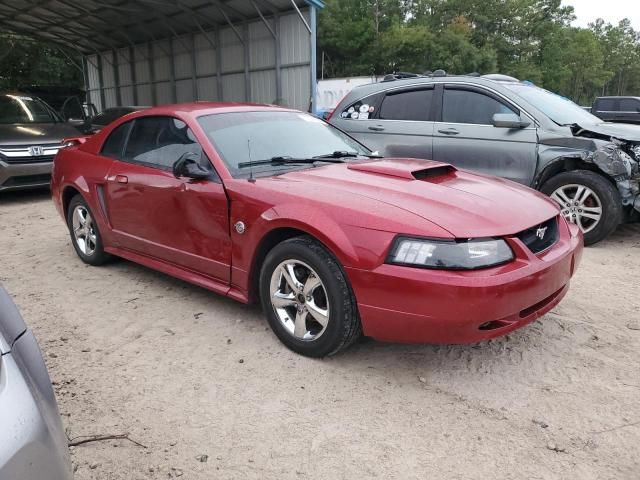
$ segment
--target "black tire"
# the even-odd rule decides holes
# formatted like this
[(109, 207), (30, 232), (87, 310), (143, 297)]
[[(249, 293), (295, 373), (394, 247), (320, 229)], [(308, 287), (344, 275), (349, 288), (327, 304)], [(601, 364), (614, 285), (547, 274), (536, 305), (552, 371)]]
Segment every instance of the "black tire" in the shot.
[[(361, 336), (362, 331), (354, 295), (342, 268), (330, 252), (314, 239), (306, 236), (302, 236), (286, 240), (274, 247), (266, 257), (260, 272), (260, 295), (263, 310), (272, 329), (278, 338), (290, 349), (300, 354), (310, 357), (322, 357), (334, 354), (348, 347)], [(272, 275), (284, 261), (302, 262), (310, 267), (322, 283), (324, 297), (329, 310), (328, 321), (324, 330), (317, 338), (304, 340), (296, 337), (293, 332), (289, 331), (279, 317), (271, 301), (271, 287)], [(292, 314), (297, 313), (296, 306), (286, 308), (288, 312), (293, 308)], [(315, 319), (309, 317), (312, 324)]]
[[(111, 260), (113, 257), (104, 251), (102, 239), (98, 226), (94, 219), (96, 219), (83, 197), (78, 194), (71, 199), (67, 210), (67, 224), (71, 238), (72, 244), (77, 254), (83, 262), (95, 266), (101, 265)], [(91, 231), (95, 236), (95, 247), (90, 252), (86, 253), (83, 251), (74, 233), (74, 221), (73, 219), (74, 213), (78, 207), (85, 209), (90, 215), (92, 220), (91, 225)]]
[[(585, 245), (592, 245), (602, 240), (614, 232), (623, 219), (623, 210), (619, 192), (611, 182), (597, 173), (586, 170), (577, 170), (561, 173), (553, 177), (542, 186), (541, 191), (550, 196), (561, 187), (571, 185), (579, 185), (584, 186), (593, 191), (600, 201), (602, 209), (602, 216), (593, 229), (584, 234), (584, 241)], [(567, 206), (560, 204), (561, 208)]]

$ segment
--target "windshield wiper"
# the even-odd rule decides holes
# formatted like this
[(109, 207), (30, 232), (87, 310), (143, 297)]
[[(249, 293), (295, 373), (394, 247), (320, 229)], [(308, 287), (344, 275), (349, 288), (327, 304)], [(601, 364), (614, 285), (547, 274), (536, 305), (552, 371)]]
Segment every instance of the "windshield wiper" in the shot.
[(269, 165), (305, 164), (313, 164), (317, 162), (342, 163), (345, 162), (338, 157), (333, 158), (331, 157), (325, 157), (297, 158), (286, 156), (275, 156), (268, 159), (244, 162), (238, 163), (238, 168), (243, 168), (252, 166)]
[(313, 158), (319, 159), (336, 158), (353, 158), (358, 157), (379, 158), (383, 158), (379, 155), (369, 154), (362, 154), (357, 152), (343, 151), (334, 151), (334, 152), (327, 154), (314, 156)]

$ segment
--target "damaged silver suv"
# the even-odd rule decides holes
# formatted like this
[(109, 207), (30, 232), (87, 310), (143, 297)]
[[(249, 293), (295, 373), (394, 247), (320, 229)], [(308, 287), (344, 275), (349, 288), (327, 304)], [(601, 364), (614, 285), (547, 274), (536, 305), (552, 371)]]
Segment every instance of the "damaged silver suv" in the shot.
[(620, 223), (640, 219), (640, 126), (604, 123), (569, 100), (528, 83), (503, 75), (469, 76), (447, 76), (442, 70), (428, 76), (402, 74), (386, 76), (383, 82), (356, 87), (340, 103), (329, 119), (331, 123), (352, 135), (370, 148), (385, 156), (426, 158), (447, 162), (460, 167), (506, 178), (535, 188), (551, 196), (560, 206), (562, 214), (570, 221), (578, 224), (584, 233), (586, 245), (596, 243), (612, 233)]

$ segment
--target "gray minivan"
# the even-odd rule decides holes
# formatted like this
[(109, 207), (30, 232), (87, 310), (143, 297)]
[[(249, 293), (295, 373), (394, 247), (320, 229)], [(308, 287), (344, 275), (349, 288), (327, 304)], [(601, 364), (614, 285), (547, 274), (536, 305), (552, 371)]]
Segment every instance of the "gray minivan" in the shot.
[(384, 156), (425, 158), (447, 162), (459, 167), (506, 178), (542, 191), (557, 201), (564, 217), (580, 226), (585, 235), (585, 244), (592, 244), (606, 237), (622, 222), (637, 219), (640, 211), (640, 174), (638, 168), (640, 157), (640, 126), (604, 123), (569, 100), (528, 83), (504, 75), (470, 76), (448, 76), (443, 73), (429, 76), (388, 76), (385, 81), (354, 88), (337, 106), (328, 121)]
[(36, 97), (18, 93), (0, 93), (0, 191), (22, 189), (49, 186), (53, 159), (61, 147), (64, 138), (79, 136), (79, 131), (71, 125), (64, 122), (56, 112), (43, 101)]

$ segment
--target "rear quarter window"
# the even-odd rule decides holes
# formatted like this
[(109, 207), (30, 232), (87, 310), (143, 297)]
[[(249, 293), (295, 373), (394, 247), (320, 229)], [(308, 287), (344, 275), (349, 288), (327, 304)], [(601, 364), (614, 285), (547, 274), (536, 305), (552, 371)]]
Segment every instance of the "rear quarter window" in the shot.
[(121, 159), (123, 154), (124, 147), (124, 143), (126, 140), (132, 122), (126, 122), (115, 129), (111, 132), (102, 146), (101, 155), (117, 159)]
[(341, 118), (349, 120), (367, 120), (374, 117), (383, 94), (379, 93), (380, 94), (374, 94), (347, 105), (340, 113)]

